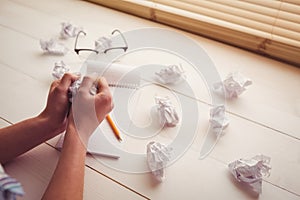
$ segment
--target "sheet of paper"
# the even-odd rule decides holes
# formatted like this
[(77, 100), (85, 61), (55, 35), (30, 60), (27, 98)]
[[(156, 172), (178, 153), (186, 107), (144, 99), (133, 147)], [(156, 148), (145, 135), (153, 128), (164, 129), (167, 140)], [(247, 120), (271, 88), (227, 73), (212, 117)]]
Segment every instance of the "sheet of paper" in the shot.
[(134, 66), (130, 66), (119, 63), (109, 63), (105, 62), (88, 60), (84, 64), (85, 69), (86, 67), (86, 74), (96, 73), (100, 76), (104, 76), (108, 82), (109, 86), (116, 87), (135, 89), (136, 88), (140, 85), (140, 76), (139, 71), (132, 71), (134, 68)]
[[(99, 156), (112, 158), (117, 159), (120, 157), (119, 151), (116, 148), (106, 137), (103, 133), (101, 129), (101, 125), (102, 127), (101, 123), (99, 126), (94, 132), (90, 138), (89, 141), (87, 149), (88, 149), (88, 153), (92, 154), (94, 156)], [(64, 135), (64, 133), (62, 133), (62, 134), (56, 145), (57, 150), (58, 149), (61, 149), (63, 145)], [(111, 133), (112, 135), (114, 134), (112, 133)]]

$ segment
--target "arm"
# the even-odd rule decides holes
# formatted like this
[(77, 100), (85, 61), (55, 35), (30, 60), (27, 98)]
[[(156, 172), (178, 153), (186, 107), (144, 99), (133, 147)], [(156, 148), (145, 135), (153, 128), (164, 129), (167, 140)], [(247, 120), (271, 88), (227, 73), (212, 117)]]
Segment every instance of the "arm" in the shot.
[(107, 84), (104, 78), (98, 81), (98, 92), (94, 97), (89, 92), (95, 80), (90, 77), (85, 77), (73, 102), (65, 137), (62, 152), (56, 169), (43, 197), (44, 200), (51, 199), (70, 199), (74, 200), (83, 198), (84, 173), (85, 163), (86, 147), (90, 136), (105, 117), (111, 110), (113, 106), (112, 103), (112, 98)]
[(13, 125), (7, 127), (0, 130), (0, 163), (3, 164), (51, 138), (64, 131), (66, 127), (67, 121), (67, 113), (69, 109), (68, 93), (68, 89), (72, 82), (78, 78), (75, 76), (70, 74), (66, 74), (61, 80), (54, 81), (51, 86), (49, 92), (48, 99), (46, 107), (41, 114), (36, 117), (28, 119)]
[(67, 131), (65, 137), (64, 143), (60, 158), (54, 173), (45, 193), (42, 199), (72, 199), (74, 200), (83, 198), (84, 169), (85, 163), (86, 149), (79, 136), (73, 123), (68, 126)]

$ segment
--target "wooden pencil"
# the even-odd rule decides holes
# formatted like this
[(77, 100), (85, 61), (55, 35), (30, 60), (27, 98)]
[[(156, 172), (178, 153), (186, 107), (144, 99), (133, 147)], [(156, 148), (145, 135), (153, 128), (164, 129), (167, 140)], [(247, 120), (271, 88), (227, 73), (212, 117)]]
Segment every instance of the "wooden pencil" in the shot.
[(109, 114), (108, 116), (107, 114), (106, 119), (107, 120), (115, 135), (118, 140), (121, 141), (122, 140), (120, 134), (120, 133), (115, 124), (111, 118)]

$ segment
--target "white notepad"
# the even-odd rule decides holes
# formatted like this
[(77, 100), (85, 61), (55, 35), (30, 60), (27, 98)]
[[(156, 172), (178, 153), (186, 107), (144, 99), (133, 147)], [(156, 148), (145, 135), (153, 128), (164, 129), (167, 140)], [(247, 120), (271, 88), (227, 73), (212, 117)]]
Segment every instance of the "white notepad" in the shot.
[[(117, 87), (127, 93), (131, 93), (133, 89), (137, 88), (140, 83), (140, 77), (138, 73), (128, 73), (135, 67), (121, 64), (117, 64), (115, 63), (111, 64), (99, 61), (88, 60), (84, 64), (85, 71), (84, 74), (90, 74), (95, 72), (101, 76), (105, 77), (109, 85), (113, 87)], [(112, 141), (117, 141), (116, 138), (112, 138), (108, 139), (108, 137), (114, 137), (114, 133), (105, 126), (105, 122), (102, 122), (94, 132), (90, 138), (87, 149), (89, 153), (95, 156), (101, 156), (113, 158), (120, 158), (120, 151)], [(63, 145), (64, 135), (63, 133), (56, 145), (56, 148), (61, 149)], [(104, 131), (110, 133), (105, 135)]]
[[(101, 123), (96, 130), (94, 132), (90, 138), (89, 141), (87, 149), (87, 152), (93, 155), (94, 156), (100, 156), (118, 159), (120, 156), (119, 151), (108, 139), (103, 132), (101, 127), (102, 125)], [(60, 150), (63, 146), (63, 144), (65, 133), (62, 133), (55, 147)], [(112, 133), (111, 133), (112, 135), (114, 134)]]

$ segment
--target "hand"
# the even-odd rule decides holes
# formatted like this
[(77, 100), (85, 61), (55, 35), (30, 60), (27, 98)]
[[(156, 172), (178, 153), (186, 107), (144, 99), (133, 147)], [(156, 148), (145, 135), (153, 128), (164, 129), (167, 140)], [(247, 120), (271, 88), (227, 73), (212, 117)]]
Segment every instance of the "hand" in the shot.
[[(73, 101), (72, 105), (72, 109), (69, 121), (69, 126), (75, 128), (84, 144), (85, 145), (87, 144), (88, 140), (91, 135), (109, 112), (113, 109), (112, 96), (105, 78), (96, 79), (96, 77), (86, 76), (83, 80), (79, 89)], [(98, 85), (97, 86), (98, 90), (96, 95), (92, 95), (90, 91), (94, 84)]]
[(69, 101), (68, 90), (72, 83), (79, 78), (78, 76), (67, 73), (62, 77), (62, 79), (54, 81), (51, 85), (50, 88), (48, 96), (47, 103), (46, 107), (39, 116), (40, 117), (47, 120), (49, 126), (52, 131), (55, 135), (62, 132), (66, 129), (67, 119), (67, 115), (69, 111)]

